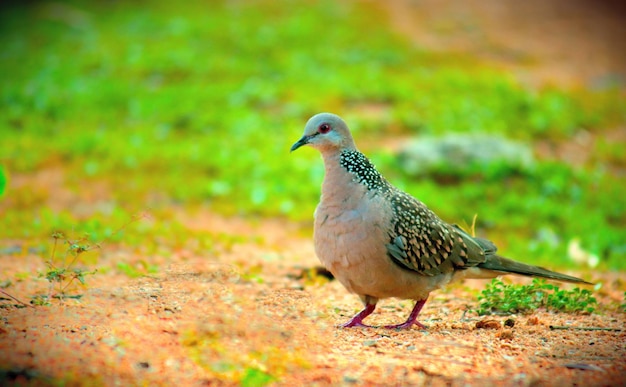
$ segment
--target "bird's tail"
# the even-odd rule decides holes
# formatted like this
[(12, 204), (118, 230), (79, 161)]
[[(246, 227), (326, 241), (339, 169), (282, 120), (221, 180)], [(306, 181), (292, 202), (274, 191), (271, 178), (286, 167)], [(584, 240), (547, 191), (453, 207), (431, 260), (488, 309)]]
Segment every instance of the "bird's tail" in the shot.
[(506, 258), (496, 254), (487, 255), (485, 262), (477, 265), (482, 269), (492, 270), (498, 272), (508, 273), (528, 276), (541, 277), (561, 281), (575, 283), (588, 284), (593, 285), (591, 283), (579, 278), (551, 271), (541, 267), (529, 265)]

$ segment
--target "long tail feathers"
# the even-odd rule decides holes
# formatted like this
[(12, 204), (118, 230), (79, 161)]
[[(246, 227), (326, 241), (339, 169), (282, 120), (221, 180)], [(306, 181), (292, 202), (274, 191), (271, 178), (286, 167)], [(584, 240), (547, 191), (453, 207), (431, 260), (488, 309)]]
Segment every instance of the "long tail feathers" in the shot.
[(488, 255), (485, 262), (478, 265), (479, 268), (496, 271), (498, 272), (509, 273), (527, 276), (533, 276), (567, 282), (575, 283), (588, 284), (592, 285), (592, 283), (583, 280), (579, 278), (551, 271), (541, 267), (529, 265), (493, 254), (494, 255)]

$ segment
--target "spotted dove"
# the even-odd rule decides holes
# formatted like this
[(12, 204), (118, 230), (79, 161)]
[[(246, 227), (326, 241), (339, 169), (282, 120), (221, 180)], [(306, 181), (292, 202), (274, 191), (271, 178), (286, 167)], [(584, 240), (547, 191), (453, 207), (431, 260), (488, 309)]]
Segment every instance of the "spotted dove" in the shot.
[(444, 222), (423, 203), (389, 183), (376, 169), (366, 156), (357, 150), (352, 136), (345, 122), (334, 114), (322, 113), (314, 116), (307, 122), (303, 135), (291, 148), (291, 152), (307, 144), (320, 151), (324, 161), (325, 173), (320, 201), (315, 212), (314, 235), (315, 252), (327, 269), (351, 292), (357, 294), (366, 306), (342, 327), (368, 327), (362, 321), (373, 312), (378, 300), (391, 297), (416, 300), (416, 304), (405, 322), (386, 328), (408, 328), (414, 325), (424, 328), (417, 318), (431, 291), (438, 289), (451, 282), (466, 278), (491, 278), (504, 274), (514, 274), (539, 277), (576, 283), (589, 283), (584, 280), (511, 260), (496, 254), (496, 246), (488, 240), (471, 236), (459, 227)]

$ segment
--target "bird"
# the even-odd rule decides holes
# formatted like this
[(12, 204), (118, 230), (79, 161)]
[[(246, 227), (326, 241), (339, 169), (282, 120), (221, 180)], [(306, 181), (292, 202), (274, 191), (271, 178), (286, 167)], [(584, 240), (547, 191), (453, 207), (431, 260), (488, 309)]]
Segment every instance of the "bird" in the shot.
[(325, 171), (320, 200), (314, 212), (314, 250), (320, 261), (348, 291), (359, 296), (365, 307), (340, 327), (371, 327), (362, 321), (373, 313), (379, 300), (389, 298), (414, 300), (415, 304), (406, 321), (399, 324), (384, 326), (389, 329), (426, 328), (417, 319), (431, 292), (453, 282), (468, 278), (490, 279), (505, 274), (539, 277), (572, 283), (591, 284), (585, 280), (499, 256), (495, 244), (486, 239), (470, 235), (457, 225), (445, 222), (422, 202), (391, 184), (364, 154), (357, 149), (352, 134), (343, 119), (333, 113), (318, 113), (306, 122), (303, 136), (292, 145), (291, 152), (305, 146), (313, 147), (321, 153)]

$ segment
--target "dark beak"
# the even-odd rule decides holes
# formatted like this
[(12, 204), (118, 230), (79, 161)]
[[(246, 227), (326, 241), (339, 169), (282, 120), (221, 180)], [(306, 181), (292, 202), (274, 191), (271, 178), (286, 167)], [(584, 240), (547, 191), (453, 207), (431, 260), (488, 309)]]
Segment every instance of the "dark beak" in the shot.
[(310, 136), (303, 136), (303, 137), (299, 139), (296, 143), (294, 143), (290, 150), (290, 152), (292, 152), (301, 147), (309, 143)]

